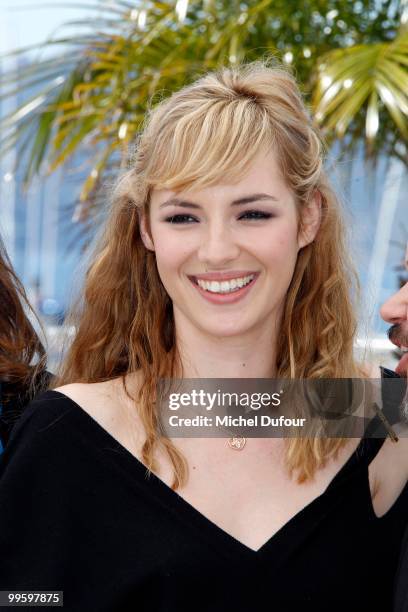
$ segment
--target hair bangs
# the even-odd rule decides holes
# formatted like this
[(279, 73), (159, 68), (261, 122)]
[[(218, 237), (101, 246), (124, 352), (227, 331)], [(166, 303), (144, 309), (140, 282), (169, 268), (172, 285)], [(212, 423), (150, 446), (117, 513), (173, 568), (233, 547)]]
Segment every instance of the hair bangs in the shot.
[(236, 183), (248, 171), (252, 161), (261, 148), (269, 148), (273, 141), (271, 125), (267, 112), (252, 99), (240, 97), (229, 101), (217, 100), (210, 105), (199, 105), (188, 114), (178, 118), (177, 123), (169, 122), (157, 139), (153, 141), (155, 150), (151, 157), (155, 164), (146, 171), (147, 182), (151, 188), (179, 191), (190, 189), (200, 189), (222, 182)]

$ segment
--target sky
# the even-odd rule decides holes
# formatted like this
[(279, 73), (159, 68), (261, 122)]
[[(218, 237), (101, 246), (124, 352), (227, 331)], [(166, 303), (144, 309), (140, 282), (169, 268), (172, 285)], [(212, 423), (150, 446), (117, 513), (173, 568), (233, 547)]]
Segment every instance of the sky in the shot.
[(61, 0), (0, 0), (0, 54), (6, 53), (16, 48), (43, 42), (64, 22), (81, 18), (91, 13), (91, 9), (81, 9), (77, 6), (68, 7), (67, 5), (78, 5), (82, 4), (91, 5), (97, 4), (97, 0)]

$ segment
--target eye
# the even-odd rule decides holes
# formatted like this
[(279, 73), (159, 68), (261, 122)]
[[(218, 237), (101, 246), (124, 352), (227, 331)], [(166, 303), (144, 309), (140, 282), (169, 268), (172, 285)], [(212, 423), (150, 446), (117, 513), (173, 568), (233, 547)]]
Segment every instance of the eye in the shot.
[(197, 222), (197, 219), (191, 216), (192, 215), (182, 214), (176, 214), (178, 215), (173, 215), (166, 218), (165, 222), (173, 224), (188, 224), (193, 222)]
[(268, 213), (256, 210), (249, 210), (251, 211), (247, 211), (240, 216), (239, 219), (255, 220), (259, 220), (268, 219), (274, 216), (270, 213)]

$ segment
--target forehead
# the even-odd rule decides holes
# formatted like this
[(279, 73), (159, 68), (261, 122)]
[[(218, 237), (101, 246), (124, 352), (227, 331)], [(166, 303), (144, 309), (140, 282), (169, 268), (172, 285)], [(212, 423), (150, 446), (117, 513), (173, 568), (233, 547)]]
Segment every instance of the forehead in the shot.
[(187, 198), (210, 198), (215, 196), (219, 199), (227, 198), (231, 200), (247, 194), (251, 194), (261, 192), (266, 192), (274, 196), (280, 201), (291, 195), (291, 191), (287, 185), (282, 175), (275, 152), (271, 150), (258, 153), (250, 163), (246, 172), (241, 176), (234, 180), (228, 178), (207, 186), (202, 186), (195, 188), (194, 185), (181, 191), (176, 191), (169, 189), (158, 189), (156, 188), (151, 191), (151, 201), (158, 205), (177, 194)]

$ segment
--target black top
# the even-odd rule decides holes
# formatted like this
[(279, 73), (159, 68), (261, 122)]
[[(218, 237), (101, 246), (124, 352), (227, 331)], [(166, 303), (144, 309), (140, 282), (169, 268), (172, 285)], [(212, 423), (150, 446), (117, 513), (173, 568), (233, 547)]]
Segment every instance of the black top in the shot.
[(43, 369), (37, 372), (34, 376), (29, 377), (25, 380), (11, 381), (0, 380), (0, 455), (8, 441), (12, 429), (15, 424), (30, 401), (39, 393), (46, 390), (50, 384), (53, 374)]
[(408, 517), (408, 484), (385, 516), (377, 519), (372, 506), (367, 468), (385, 440), (378, 438), (363, 438), (357, 449), (333, 479), (325, 491), (295, 515), (256, 552), (223, 531), (155, 476), (146, 477), (146, 468), (76, 403), (59, 392), (48, 391), (28, 406), (14, 430), (3, 457), (0, 481), (0, 590), (64, 590), (64, 611), (105, 612), (261, 611), (344, 612), (391, 612), (393, 586), (403, 531)]

